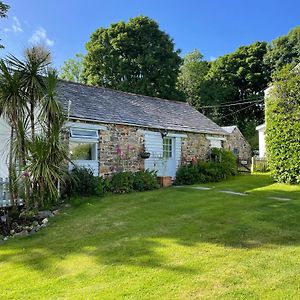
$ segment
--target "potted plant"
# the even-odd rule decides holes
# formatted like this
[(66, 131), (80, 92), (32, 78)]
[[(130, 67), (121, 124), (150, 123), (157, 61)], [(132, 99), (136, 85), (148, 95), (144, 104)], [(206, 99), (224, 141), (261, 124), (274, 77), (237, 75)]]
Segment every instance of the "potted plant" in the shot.
[(159, 158), (162, 166), (163, 168), (163, 176), (158, 176), (157, 178), (159, 183), (161, 187), (168, 187), (172, 185), (172, 177), (166, 175), (167, 171), (167, 158), (163, 156), (160, 156)]
[(142, 159), (146, 159), (150, 158), (150, 152), (147, 151), (145, 147), (145, 146), (144, 144), (141, 150), (140, 155), (140, 156)]

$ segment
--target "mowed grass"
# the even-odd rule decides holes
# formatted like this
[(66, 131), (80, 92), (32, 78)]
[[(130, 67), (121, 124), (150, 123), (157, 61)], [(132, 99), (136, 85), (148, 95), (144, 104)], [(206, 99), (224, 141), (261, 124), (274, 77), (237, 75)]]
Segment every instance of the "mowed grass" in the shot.
[[(203, 185), (214, 187), (209, 191), (194, 190), (190, 187), (162, 189), (156, 191), (100, 198), (79, 199), (71, 208), (63, 210), (60, 216), (51, 219), (48, 227), (33, 236), (11, 240), (0, 245), (0, 299), (300, 299), (300, 187), (273, 183), (267, 175), (244, 175), (222, 183)], [(247, 196), (231, 195), (218, 192), (218, 190), (228, 190), (248, 193)], [(270, 199), (269, 197), (289, 198), (291, 201)]]

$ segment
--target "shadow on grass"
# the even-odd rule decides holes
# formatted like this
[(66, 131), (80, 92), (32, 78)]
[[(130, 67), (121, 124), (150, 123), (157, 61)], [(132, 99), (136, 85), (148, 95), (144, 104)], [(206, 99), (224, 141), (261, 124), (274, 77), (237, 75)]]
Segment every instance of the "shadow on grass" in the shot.
[[(223, 247), (238, 249), (247, 249), (263, 247), (274, 247), (278, 245), (300, 245), (300, 224), (299, 220), (300, 206), (300, 188), (286, 188), (279, 186), (272, 188), (272, 182), (266, 175), (255, 175), (253, 176), (242, 176), (229, 181), (215, 184), (215, 188), (209, 191), (193, 190), (189, 188), (174, 189), (172, 188), (150, 192), (140, 193), (87, 200), (75, 208), (69, 209), (59, 217), (51, 219), (50, 226), (35, 236), (12, 241), (5, 245), (0, 246), (0, 263), (7, 261), (24, 265), (42, 272), (46, 270), (61, 273), (58, 262), (66, 259), (70, 256), (78, 256), (78, 264), (81, 256), (92, 256), (98, 264), (114, 266), (125, 265), (160, 269), (190, 274), (197, 270), (171, 263), (165, 256), (174, 256), (172, 244), (178, 247), (197, 247), (201, 243), (209, 243)], [(231, 190), (248, 192), (248, 196), (226, 195), (216, 191), (224, 188)], [(270, 200), (269, 196), (275, 194), (293, 199), (289, 201)], [(170, 252), (165, 251), (169, 246)]]

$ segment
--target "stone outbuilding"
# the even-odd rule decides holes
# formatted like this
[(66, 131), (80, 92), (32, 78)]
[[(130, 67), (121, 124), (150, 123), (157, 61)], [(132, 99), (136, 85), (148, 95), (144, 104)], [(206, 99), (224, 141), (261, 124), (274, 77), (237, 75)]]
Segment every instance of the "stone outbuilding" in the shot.
[(238, 128), (238, 127), (234, 125), (232, 126), (225, 126), (221, 128), (226, 131), (229, 135), (227, 139), (229, 149), (236, 155), (240, 162), (241, 161), (247, 161), (247, 164), (250, 164), (251, 160), (252, 154), (251, 146), (250, 145), (241, 132)]

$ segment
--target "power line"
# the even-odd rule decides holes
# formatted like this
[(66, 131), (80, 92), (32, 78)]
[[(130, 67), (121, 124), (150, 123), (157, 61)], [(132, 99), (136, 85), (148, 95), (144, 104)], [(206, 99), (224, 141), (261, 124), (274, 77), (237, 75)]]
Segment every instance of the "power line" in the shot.
[(247, 109), (256, 104), (257, 103), (254, 103), (248, 106), (243, 108), (231, 113), (225, 115), (220, 117), (220, 119), (222, 119), (229, 116), (233, 115), (239, 112)]
[[(259, 100), (246, 101), (240, 102), (235, 102), (223, 104), (207, 106), (203, 106), (198, 109), (207, 108), (227, 107), (231, 106), (242, 105), (246, 104), (253, 103), (255, 104), (260, 102), (264, 100), (264, 98), (260, 98)], [(241, 101), (240, 99), (239, 101)]]

